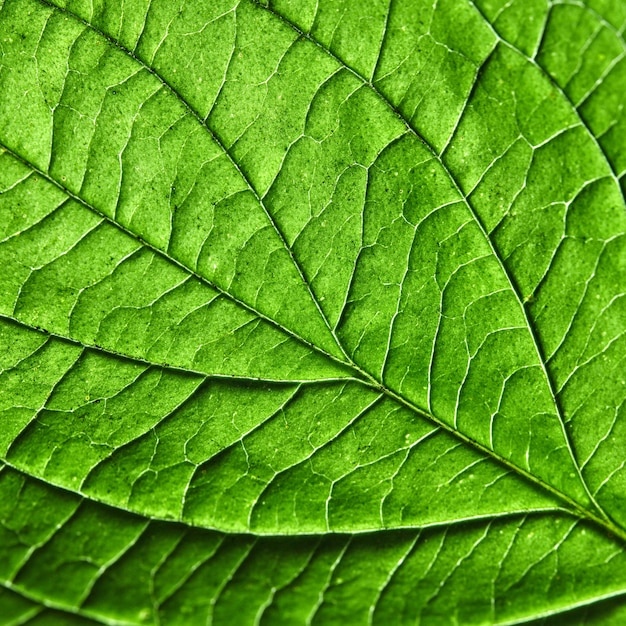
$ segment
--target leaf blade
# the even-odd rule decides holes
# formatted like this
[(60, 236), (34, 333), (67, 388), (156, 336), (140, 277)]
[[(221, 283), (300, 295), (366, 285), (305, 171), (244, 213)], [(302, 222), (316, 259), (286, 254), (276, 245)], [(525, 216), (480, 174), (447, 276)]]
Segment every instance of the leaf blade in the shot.
[[(611, 620), (623, 594), (610, 564), (621, 557), (621, 540), (603, 537), (581, 518), (623, 537), (620, 364), (623, 359), (621, 308), (624, 218), (618, 147), (623, 143), (619, 109), (620, 30), (603, 18), (604, 3), (490, 6), (447, 0), (427, 6), (285, 2), (175, 6), (155, 0), (124, 12), (116, 1), (86, 9), (78, 3), (32, 1), (22, 43), (11, 39), (0, 64), (6, 94), (1, 135), (15, 158), (2, 153), (0, 210), (9, 209), (0, 250), (13, 269), (2, 280), (9, 367), (0, 376), (7, 399), (6, 457), (23, 471), (149, 518), (180, 518), (189, 523), (257, 534), (316, 533), (331, 552), (300, 539), (234, 537), (223, 557), (229, 565), (214, 578), (171, 578), (177, 597), (162, 616), (169, 623), (184, 607), (190, 620), (225, 620), (231, 604), (249, 598), (246, 619), (255, 624), (297, 615), (299, 623), (388, 620), (446, 622), (450, 605), (468, 623), (524, 623), (536, 619)], [(594, 32), (581, 51), (568, 50), (563, 67), (554, 53), (568, 18)], [(579, 575), (574, 555), (595, 555), (607, 550), (593, 577)], [(519, 10), (539, 19), (526, 40), (510, 19)], [(101, 610), (110, 612), (120, 592), (96, 582)], [(23, 2), (0, 5), (11, 36)], [(204, 584), (215, 590), (213, 607), (193, 597)], [(47, 150), (36, 120), (49, 125), (53, 149)], [(103, 262), (111, 242), (120, 242), (117, 262)], [(326, 533), (338, 530), (352, 535), (343, 548)], [(139, 609), (130, 620), (159, 620), (155, 613)], [(374, 546), (358, 532), (379, 528)], [(83, 505), (97, 517), (105, 508), (88, 500)], [(262, 581), (255, 572), (270, 562), (276, 565)], [(596, 88), (614, 101), (602, 111)], [(608, 64), (594, 61), (597, 50), (609, 52)], [(35, 576), (24, 584), (53, 591)], [(91, 597), (91, 582), (71, 602)], [(33, 620), (63, 620), (46, 610)], [(365, 573), (361, 559), (373, 558), (376, 566)], [(311, 575), (317, 582), (297, 601)], [(131, 610), (128, 597), (113, 612)], [(420, 528), (395, 535), (387, 528)], [(151, 172), (141, 160), (161, 163)]]

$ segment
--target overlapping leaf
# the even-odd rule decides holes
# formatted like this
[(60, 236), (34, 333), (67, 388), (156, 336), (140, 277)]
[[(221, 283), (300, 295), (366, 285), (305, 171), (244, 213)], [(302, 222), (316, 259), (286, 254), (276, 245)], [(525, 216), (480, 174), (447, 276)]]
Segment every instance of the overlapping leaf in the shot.
[[(2, 489), (7, 490), (4, 529), (6, 623), (206, 623), (227, 623), (244, 602), (243, 623), (519, 623), (623, 594), (624, 480), (624, 229), (624, 66), (624, 3), (428, 2), (189, 2), (5, 0), (0, 6), (0, 237), (0, 368)], [(620, 601), (568, 616), (581, 622), (619, 619)], [(573, 25), (581, 31), (581, 46), (562, 41)], [(519, 30), (519, 16), (536, 25)]]

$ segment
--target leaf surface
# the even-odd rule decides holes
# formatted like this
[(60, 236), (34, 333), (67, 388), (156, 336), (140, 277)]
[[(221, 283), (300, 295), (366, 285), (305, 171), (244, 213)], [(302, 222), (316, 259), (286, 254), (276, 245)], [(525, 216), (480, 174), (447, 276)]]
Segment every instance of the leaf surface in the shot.
[[(4, 518), (6, 623), (223, 623), (243, 602), (242, 623), (517, 623), (567, 613), (581, 623), (609, 623), (620, 616), (626, 527), (623, 403), (625, 243), (623, 82), (624, 2), (330, 2), (164, 2), (6, 0), (0, 4), (0, 262), (0, 385), (2, 484), (8, 505)], [(585, 44), (571, 44), (572, 27)], [(53, 573), (67, 571), (60, 587)]]

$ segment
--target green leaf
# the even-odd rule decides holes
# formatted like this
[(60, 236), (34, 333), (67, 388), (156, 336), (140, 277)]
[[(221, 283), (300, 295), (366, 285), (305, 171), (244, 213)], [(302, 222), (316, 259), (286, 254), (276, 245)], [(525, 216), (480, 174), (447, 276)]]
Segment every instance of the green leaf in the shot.
[(0, 0), (0, 558), (0, 624), (184, 624), (325, 624), (615, 624), (625, 619), (626, 567), (626, 380), (626, 203), (626, 4), (621, 0), (437, 0), (239, 0)]

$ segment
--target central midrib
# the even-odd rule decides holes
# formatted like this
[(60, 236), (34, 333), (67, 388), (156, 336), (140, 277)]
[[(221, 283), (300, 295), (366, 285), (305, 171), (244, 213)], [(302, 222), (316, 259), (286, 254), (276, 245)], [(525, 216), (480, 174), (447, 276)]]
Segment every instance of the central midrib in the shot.
[(465, 435), (423, 408), (417, 406), (380, 382), (356, 364), (348, 355), (332, 329), (291, 250), (286, 244), (284, 237), (272, 219), (251, 182), (201, 115), (186, 100), (182, 95), (142, 59), (119, 42), (73, 12), (46, 0), (37, 0), (40, 4), (70, 16), (98, 34), (130, 57), (158, 80), (193, 116), (209, 133), (227, 156), (261, 205), (289, 253), (323, 320), (345, 358), (338, 358), (269, 318), (249, 305), (235, 298), (226, 291), (122, 226), (92, 206), (9, 147), (4, 145), (4, 149), (81, 204), (113, 224), (152, 250), (191, 274), (257, 316), (335, 362), (354, 371), (359, 382), (385, 395), (421, 416), (425, 417), (459, 439), (502, 464), (560, 499), (576, 512), (579, 517), (595, 522), (626, 542), (626, 531), (615, 524), (596, 502), (589, 490), (574, 456), (570, 439), (566, 430), (551, 380), (547, 373), (536, 336), (514, 283), (487, 235), (484, 226), (454, 176), (443, 162), (441, 157), (371, 81), (349, 66), (330, 50), (283, 16), (253, 0), (249, 1), (269, 12), (334, 59), (343, 67), (376, 93), (379, 98), (417, 139), (428, 148), (444, 169), (476, 221), (509, 283), (523, 314), (554, 402), (567, 446), (573, 463), (590, 500), (596, 508), (597, 513), (580, 504), (564, 493), (485, 446)]
[[(246, 305), (231, 297), (233, 301), (272, 324), (280, 330), (332, 360), (352, 370), (355, 374), (353, 380), (382, 394), (420, 416), (427, 419), (463, 442), (503, 465), (559, 499), (581, 518), (594, 522), (626, 542), (626, 532), (608, 519), (603, 518), (536, 476), (514, 464), (491, 449), (465, 435), (423, 408), (419, 407), (378, 381), (352, 361), (341, 361), (312, 344)], [(133, 233), (124, 228), (71, 192), (62, 185), (5, 145), (0, 143), (1, 147), (83, 206), (137, 239), (142, 244), (210, 286), (216, 288), (210, 281), (199, 275), (158, 249), (140, 239)], [(206, 379), (218, 378), (204, 372), (152, 362), (125, 354), (117, 353), (99, 346), (86, 344), (80, 341), (43, 330), (48, 334), (61, 340), (68, 341), (86, 348), (106, 353), (150, 366), (202, 376)], [(24, 326), (40, 331), (16, 318), (9, 318)], [(302, 381), (302, 384), (314, 384), (318, 381)], [(219, 376), (236, 381), (237, 377)], [(318, 383), (334, 382), (330, 379)], [(276, 382), (263, 379), (258, 380), (265, 382)]]

